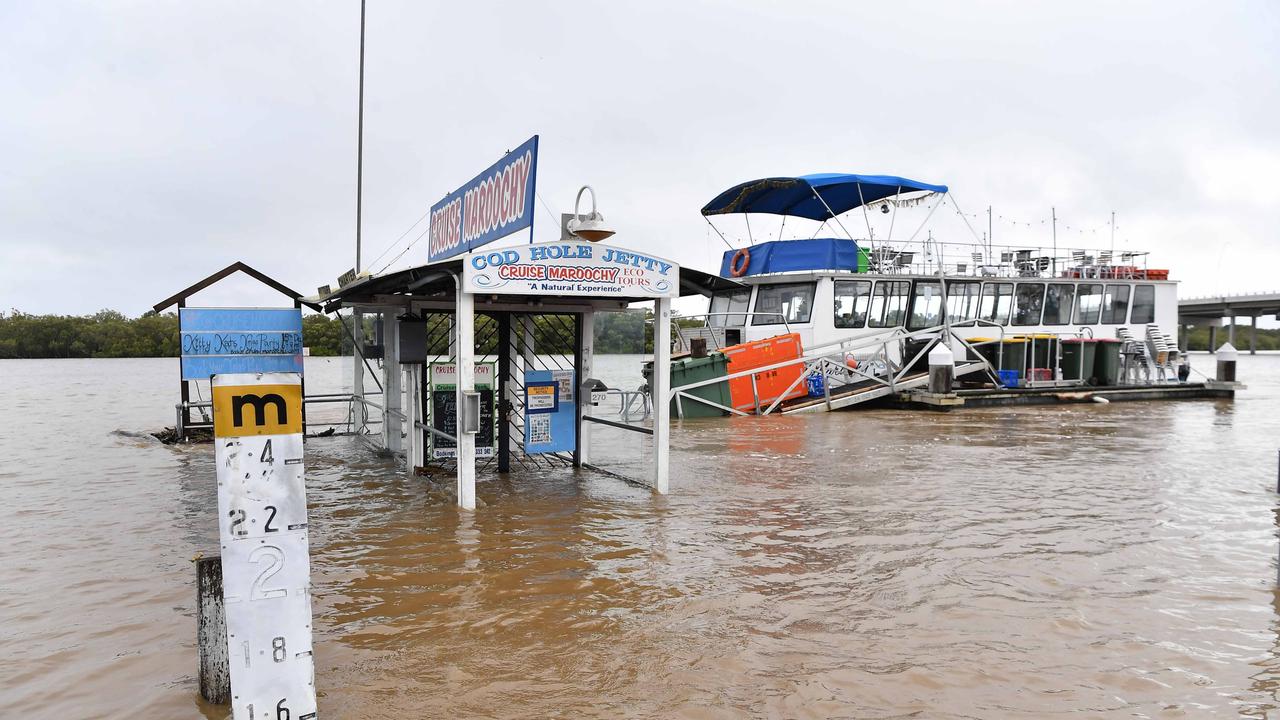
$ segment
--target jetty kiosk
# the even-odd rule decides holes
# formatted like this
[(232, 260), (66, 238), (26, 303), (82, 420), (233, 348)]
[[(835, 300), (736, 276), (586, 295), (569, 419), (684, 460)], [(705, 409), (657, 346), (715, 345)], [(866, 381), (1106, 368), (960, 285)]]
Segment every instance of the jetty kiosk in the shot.
[[(652, 436), (651, 486), (659, 493), (668, 492), (669, 407), (660, 402), (650, 427), (597, 417), (588, 410), (598, 398), (592, 376), (594, 318), (597, 312), (623, 312), (634, 302), (654, 303), (653, 396), (665, 397), (669, 388), (672, 320), (671, 300), (683, 294), (713, 295), (740, 286), (735, 281), (691, 270), (639, 248), (598, 244), (614, 234), (598, 211), (594, 191), (584, 186), (577, 194), (574, 214), (562, 216), (560, 241), (532, 244), (538, 143), (536, 134), (430, 208), (427, 264), (375, 276), (348, 273), (338, 289), (315, 298), (329, 312), (352, 310), (355, 348), (352, 431), (367, 440), (370, 411), (381, 416), (381, 450), (404, 458), (411, 469), (434, 475), (455, 474), (458, 505), (474, 509), (476, 464), (494, 464), (498, 473), (509, 473), (513, 464), (590, 467), (592, 452), (584, 421), (610, 425)], [(494, 248), (489, 244), (528, 229), (530, 243)], [(538, 348), (538, 332), (549, 328), (559, 337), (555, 347)], [(368, 346), (361, 340), (368, 315), (374, 316), (375, 342)], [(377, 392), (373, 401), (366, 393), (366, 368)], [(382, 359), (381, 380), (368, 360)], [(584, 195), (590, 195), (591, 211), (580, 212)]]
[[(627, 311), (632, 303), (654, 303), (653, 397), (665, 397), (669, 390), (671, 347), (671, 299), (686, 295), (710, 296), (739, 285), (734, 281), (680, 266), (676, 262), (630, 248), (569, 239), (561, 241), (496, 248), (360, 280), (321, 299), (325, 310), (352, 309), (358, 329), (371, 314), (381, 329), (381, 347), (357, 344), (353, 383), (353, 402), (382, 417), (381, 450), (403, 457), (410, 469), (455, 473), (458, 505), (474, 509), (477, 462), (506, 474), (514, 465), (593, 467), (588, 423), (599, 423), (652, 436), (651, 486), (660, 494), (669, 491), (669, 404), (655, 403), (652, 427), (593, 416), (592, 341), (596, 313)], [(540, 317), (562, 337), (572, 338), (570, 355), (539, 353), (534, 320)], [(366, 374), (365, 353), (382, 355), (382, 378)], [(371, 400), (364, 390), (368, 379), (378, 387)], [(357, 426), (356, 437), (377, 438)]]

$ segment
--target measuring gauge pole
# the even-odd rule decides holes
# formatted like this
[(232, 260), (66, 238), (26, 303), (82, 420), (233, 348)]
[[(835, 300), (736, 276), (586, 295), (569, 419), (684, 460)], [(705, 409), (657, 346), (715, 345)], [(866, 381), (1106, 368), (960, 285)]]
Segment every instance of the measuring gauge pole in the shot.
[(303, 393), (299, 373), (215, 374), (212, 384), (219, 527), (233, 714), (235, 720), (310, 720), (316, 718), (307, 514), (304, 476), (302, 418)]

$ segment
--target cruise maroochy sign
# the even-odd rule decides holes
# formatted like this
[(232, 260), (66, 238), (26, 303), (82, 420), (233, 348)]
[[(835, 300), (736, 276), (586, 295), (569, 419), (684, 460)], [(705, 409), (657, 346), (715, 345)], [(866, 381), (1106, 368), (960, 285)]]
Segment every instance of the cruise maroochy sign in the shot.
[(430, 209), (428, 262), (436, 262), (484, 245), (515, 232), (533, 226), (538, 138), (536, 134), (465, 185), (451, 193)]
[(562, 241), (504, 248), (473, 254), (463, 265), (463, 284), (465, 291), (480, 294), (580, 295), (629, 297), (677, 297), (680, 267), (673, 262), (631, 250), (587, 242)]

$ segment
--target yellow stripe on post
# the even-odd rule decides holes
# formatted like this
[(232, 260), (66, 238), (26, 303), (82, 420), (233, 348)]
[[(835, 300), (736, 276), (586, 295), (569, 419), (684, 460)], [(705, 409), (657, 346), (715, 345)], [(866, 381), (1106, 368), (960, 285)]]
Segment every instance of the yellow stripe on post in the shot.
[(246, 385), (213, 387), (213, 420), (215, 437), (229, 437), (302, 433), (302, 390), (300, 384)]

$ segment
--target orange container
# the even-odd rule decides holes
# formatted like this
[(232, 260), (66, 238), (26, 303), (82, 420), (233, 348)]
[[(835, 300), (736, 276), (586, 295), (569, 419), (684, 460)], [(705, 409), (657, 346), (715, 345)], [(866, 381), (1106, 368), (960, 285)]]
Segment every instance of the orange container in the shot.
[[(728, 361), (727, 373), (731, 374), (801, 358), (803, 352), (800, 337), (796, 332), (728, 347), (722, 350)], [(755, 374), (755, 384), (760, 406), (767, 407), (780, 397), (790, 399), (805, 396), (808, 391), (804, 382), (795, 383), (803, 375), (804, 368), (802, 362), (780, 368), (776, 368)], [(749, 412), (756, 408), (756, 400), (753, 394), (751, 375), (728, 380), (732, 405), (736, 409)], [(787, 392), (794, 382), (795, 388)]]

